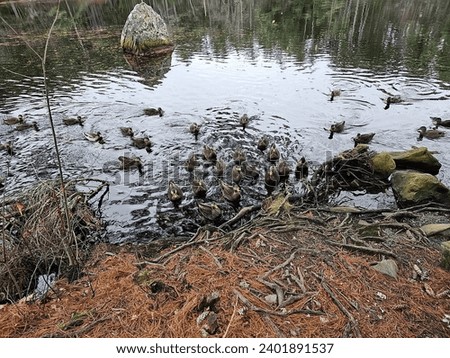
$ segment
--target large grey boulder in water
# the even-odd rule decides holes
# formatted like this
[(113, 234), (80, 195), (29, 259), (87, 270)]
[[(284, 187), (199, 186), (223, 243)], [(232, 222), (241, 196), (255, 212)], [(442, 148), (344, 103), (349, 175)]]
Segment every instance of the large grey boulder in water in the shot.
[(173, 43), (170, 38), (166, 24), (159, 14), (154, 11), (152, 7), (143, 2), (136, 5), (132, 11), (131, 11), (123, 28), (121, 36), (121, 45), (124, 52), (136, 55), (148, 55), (152, 56), (163, 55), (172, 52), (174, 47)]

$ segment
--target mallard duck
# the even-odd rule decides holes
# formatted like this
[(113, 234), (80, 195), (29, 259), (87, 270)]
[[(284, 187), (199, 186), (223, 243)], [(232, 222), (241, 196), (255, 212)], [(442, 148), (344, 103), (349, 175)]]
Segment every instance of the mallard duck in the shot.
[(330, 131), (329, 139), (332, 139), (334, 134), (335, 133), (339, 133), (343, 132), (345, 125), (345, 121), (341, 121), (343, 122), (338, 122), (334, 123), (330, 126), (329, 133)]
[(207, 187), (205, 182), (201, 179), (193, 179), (192, 183), (192, 187), (193, 193), (195, 198), (205, 198), (207, 191)]
[(435, 129), (428, 129), (424, 126), (422, 126), (418, 129), (419, 135), (419, 136), (418, 140), (422, 140), (424, 137), (428, 139), (436, 139), (445, 136), (445, 132)]
[(142, 174), (143, 170), (143, 166), (142, 162), (140, 158), (133, 156), (134, 157), (120, 156), (118, 158), (120, 162), (120, 168), (123, 169), (129, 169), (134, 168), (134, 167), (138, 169), (140, 174)]
[(105, 142), (100, 132), (86, 132), (85, 131), (84, 136), (88, 141), (93, 142), (97, 142), (101, 144), (104, 144)]
[(148, 108), (144, 109), (144, 114), (150, 116), (152, 116), (159, 115), (160, 117), (163, 116), (164, 112), (161, 107), (157, 107), (159, 108)]
[(308, 164), (305, 159), (304, 157), (301, 157), (299, 161), (296, 164), (295, 173), (296, 179), (302, 179), (307, 177), (308, 175)]
[(239, 165), (240, 164), (246, 160), (246, 155), (241, 148), (236, 148), (234, 152), (233, 153), (233, 159), (235, 163)]
[(372, 140), (375, 135), (375, 133), (368, 133), (362, 134), (358, 133), (353, 139), (355, 148), (358, 144), (368, 144)]
[(185, 163), (185, 169), (189, 172), (195, 171), (194, 170), (197, 165), (198, 167), (198, 162), (195, 154), (193, 153), (191, 153)]
[(13, 145), (11, 141), (9, 141), (4, 144), (0, 144), (0, 150), (4, 150), (9, 154), (7, 155), (12, 155), (14, 154), (14, 150)]
[(280, 161), (278, 165), (277, 170), (279, 174), (279, 180), (281, 181), (285, 181), (288, 179), (291, 172), (291, 169), (289, 165), (286, 161), (282, 160), (283, 161)]
[(437, 127), (441, 126), (445, 127), (450, 128), (450, 119), (446, 120), (443, 120), (439, 117), (430, 117), (435, 125)]
[(244, 174), (244, 176), (248, 177), (252, 179), (252, 182), (255, 182), (259, 177), (259, 172), (256, 166), (254, 165), (248, 164), (247, 162), (243, 162), (241, 165), (242, 170)]
[(16, 117), (12, 117), (6, 118), (3, 120), (3, 123), (9, 125), (13, 125), (25, 122), (22, 114), (20, 114)]
[(203, 154), (203, 156), (205, 160), (213, 162), (216, 161), (217, 157), (217, 155), (215, 149), (207, 145), (204, 145)]
[(220, 180), (220, 184), (222, 195), (226, 200), (234, 204), (240, 203), (239, 202), (241, 198), (241, 192), (239, 186), (235, 184), (234, 185), (230, 185)]
[(268, 155), (268, 160), (271, 162), (276, 162), (280, 157), (280, 153), (275, 144), (276, 143), (272, 143), (271, 147), (269, 148)]
[(225, 163), (222, 159), (218, 159), (215, 166), (215, 172), (217, 177), (219, 178), (223, 177), (224, 172), (226, 168), (226, 164)]
[(234, 165), (232, 169), (232, 180), (237, 184), (238, 184), (242, 181), (243, 177), (243, 174), (241, 166), (237, 165)]
[(333, 98), (341, 95), (341, 90), (339, 89), (335, 89), (331, 91), (330, 97), (330, 101), (332, 101), (335, 99)]
[(36, 131), (38, 131), (40, 130), (37, 124), (38, 123), (34, 121), (30, 123), (28, 123), (24, 122), (17, 125), (15, 128), (18, 131), (22, 131), (27, 130), (32, 128)]
[(245, 114), (241, 116), (239, 121), (241, 126), (242, 126), (243, 130), (245, 131), (245, 130), (249, 123), (249, 118), (247, 114)]
[(264, 136), (260, 138), (257, 143), (257, 148), (262, 152), (267, 149), (267, 148), (269, 144), (269, 138), (265, 136)]
[(280, 176), (278, 171), (275, 165), (271, 165), (265, 174), (265, 178), (264, 180), (266, 189), (270, 195), (274, 190), (278, 184), (280, 180)]
[(190, 125), (190, 134), (191, 132), (194, 136), (196, 141), (198, 138), (199, 133), (200, 129), (200, 126), (196, 123), (195, 122)]
[(131, 138), (133, 146), (134, 146), (139, 149), (146, 149), (147, 152), (151, 152), (151, 149), (152, 145), (151, 141), (148, 136), (142, 137), (133, 137), (135, 136), (131, 137)]
[(386, 104), (384, 108), (385, 110), (389, 109), (391, 104), (394, 104), (402, 102), (402, 98), (398, 95), (394, 95), (396, 96), (391, 96), (387, 97), (386, 102)]
[(130, 137), (134, 137), (134, 132), (132, 128), (130, 127), (120, 127), (120, 132), (121, 130), (122, 135)]
[(198, 209), (202, 216), (211, 221), (215, 221), (220, 218), (222, 214), (222, 210), (220, 208), (217, 204), (213, 202), (214, 203), (198, 203)]
[(63, 123), (66, 125), (74, 125), (79, 124), (77, 125), (83, 126), (85, 121), (81, 116), (77, 116), (76, 118), (65, 118), (63, 119)]
[(175, 206), (178, 206), (181, 201), (183, 200), (184, 196), (182, 191), (180, 187), (172, 180), (170, 180), (169, 183), (168, 192), (168, 196), (169, 200), (173, 202)]

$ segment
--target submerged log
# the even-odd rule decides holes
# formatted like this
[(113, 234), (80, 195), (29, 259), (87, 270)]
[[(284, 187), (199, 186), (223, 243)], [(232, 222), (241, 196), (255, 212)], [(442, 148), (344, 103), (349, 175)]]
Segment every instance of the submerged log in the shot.
[(154, 11), (152, 7), (143, 2), (135, 6), (133, 10), (131, 11), (123, 28), (121, 36), (121, 46), (125, 53), (136, 55), (155, 56), (165, 55), (173, 51), (174, 46), (169, 34), (166, 24), (159, 14)]

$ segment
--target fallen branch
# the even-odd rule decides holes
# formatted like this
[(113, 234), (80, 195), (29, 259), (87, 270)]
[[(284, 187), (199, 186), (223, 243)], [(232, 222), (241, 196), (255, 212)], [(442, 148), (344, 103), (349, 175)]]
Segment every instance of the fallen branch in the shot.
[(353, 250), (371, 253), (374, 254), (380, 254), (397, 258), (397, 255), (390, 251), (363, 246), (351, 245), (349, 244), (339, 243), (327, 240), (327, 244), (328, 243), (334, 246), (337, 246)]

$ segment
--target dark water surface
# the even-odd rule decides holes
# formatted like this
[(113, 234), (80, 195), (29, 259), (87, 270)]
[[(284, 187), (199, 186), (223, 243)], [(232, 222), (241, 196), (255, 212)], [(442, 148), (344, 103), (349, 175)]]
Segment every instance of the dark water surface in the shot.
[[(190, 178), (182, 165), (190, 153), (201, 154), (204, 143), (215, 146), (219, 157), (230, 164), (235, 147), (242, 147), (250, 160), (260, 168), (262, 176), (268, 161), (256, 149), (256, 140), (264, 134), (279, 146), (284, 159), (294, 162), (304, 155), (312, 165), (353, 146), (352, 138), (359, 132), (376, 132), (371, 150), (401, 150), (423, 145), (434, 151), (443, 165), (438, 177), (450, 186), (450, 132), (442, 139), (417, 141), (417, 127), (431, 125), (430, 115), (450, 119), (450, 5), (447, 0), (415, 1), (365, 0), (265, 1), (209, 1), (205, 9), (203, 1), (150, 1), (151, 5), (164, 17), (178, 45), (170, 58), (138, 68), (125, 59), (119, 47), (120, 32), (128, 14), (138, 1), (79, 1), (62, 2), (60, 16), (51, 38), (47, 64), (52, 109), (66, 178), (99, 178), (111, 183), (110, 192), (103, 206), (110, 241), (138, 240), (143, 241), (194, 230), (202, 221), (189, 219), (198, 215), (190, 187)], [(42, 55), (46, 36), (56, 10), (55, 2), (0, 2), (0, 118), (21, 114), (29, 121), (36, 121), (42, 130), (18, 132), (11, 126), (0, 124), (1, 143), (12, 139), (17, 153), (11, 159), (1, 152), (1, 177), (8, 175), (5, 191), (9, 193), (23, 189), (39, 180), (57, 177), (57, 166), (45, 102), (41, 62), (24, 41)], [(131, 126), (138, 135), (149, 135), (154, 144), (151, 153), (136, 148), (119, 131), (120, 126)], [(186, 197), (180, 210), (175, 210), (166, 197), (168, 179), (174, 179), (185, 189)], [(224, 207), (211, 166), (202, 161), (199, 171), (209, 186), (207, 200), (218, 200)], [(255, 186), (246, 180), (242, 186), (244, 205), (258, 202), (266, 193), (261, 178)], [(124, 172), (118, 168), (118, 156), (132, 153), (144, 161), (144, 175), (133, 170)], [(392, 195), (388, 193), (354, 199), (354, 203), (372, 207), (393, 205)], [(332, 122), (346, 120), (347, 129), (330, 140), (325, 130)], [(100, 131), (105, 138), (106, 144), (90, 143), (82, 136), (85, 131)], [(63, 125), (61, 119), (79, 115), (86, 119), (84, 127)], [(391, 95), (400, 95), (404, 101), (384, 111), (384, 100)], [(245, 133), (238, 127), (238, 119), (244, 113), (254, 117)], [(165, 116), (148, 117), (142, 111), (148, 107), (163, 107)], [(198, 142), (188, 131), (192, 121), (202, 125)], [(329, 102), (331, 89), (341, 89), (341, 95)], [(302, 191), (302, 185), (291, 179), (292, 191)], [(234, 215), (230, 207), (226, 215)]]

